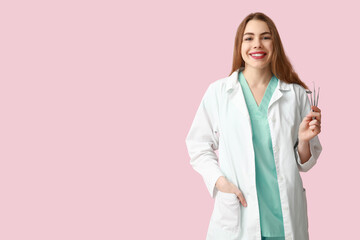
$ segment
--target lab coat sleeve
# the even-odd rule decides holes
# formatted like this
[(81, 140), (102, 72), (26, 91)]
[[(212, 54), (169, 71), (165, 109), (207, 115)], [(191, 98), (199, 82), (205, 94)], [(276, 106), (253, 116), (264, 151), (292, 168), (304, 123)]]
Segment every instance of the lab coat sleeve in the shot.
[(214, 85), (212, 82), (206, 91), (197, 110), (196, 114), (186, 138), (186, 144), (190, 158), (190, 165), (201, 175), (212, 198), (214, 198), (217, 190), (215, 186), (216, 181), (220, 176), (224, 176), (218, 164), (218, 158), (215, 152), (218, 148), (219, 141), (218, 118), (218, 105)]
[[(309, 145), (310, 143), (310, 148), (311, 156), (309, 160), (303, 164), (301, 162), (297, 146), (297, 143), (294, 148), (297, 163), (299, 171), (303, 172), (307, 172), (309, 170), (315, 165), (320, 154), (322, 150), (322, 148), (318, 135), (316, 136), (310, 140)], [(305, 117), (309, 112), (310, 112), (311, 108), (309, 99), (305, 90), (302, 86), (299, 89), (299, 98), (301, 117), (301, 122)]]

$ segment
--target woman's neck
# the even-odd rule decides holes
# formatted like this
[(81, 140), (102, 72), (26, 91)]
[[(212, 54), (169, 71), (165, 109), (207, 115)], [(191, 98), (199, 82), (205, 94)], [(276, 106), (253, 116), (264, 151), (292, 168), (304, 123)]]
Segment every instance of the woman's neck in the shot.
[(245, 66), (245, 69), (243, 70), (243, 74), (248, 83), (251, 88), (253, 87), (255, 88), (260, 87), (267, 86), (273, 74), (272, 73), (269, 67), (263, 69), (253, 68), (249, 66)]

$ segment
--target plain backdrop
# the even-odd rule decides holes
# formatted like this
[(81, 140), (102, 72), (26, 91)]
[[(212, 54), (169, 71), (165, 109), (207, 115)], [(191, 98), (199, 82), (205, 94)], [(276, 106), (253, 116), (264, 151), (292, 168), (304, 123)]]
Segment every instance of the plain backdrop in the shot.
[(16, 0), (0, 2), (0, 240), (121, 239), (205, 239), (213, 202), (200, 175), (191, 168), (185, 143), (185, 139), (203, 95), (209, 84), (230, 74), (235, 35), (238, 25), (250, 13), (260, 11), (272, 18), (278, 28), (286, 53), (300, 77), (310, 87), (313, 82), (321, 88), (319, 106), (322, 111), (322, 131), (319, 136), (323, 151), (315, 167), (302, 176), (308, 199), (309, 231), (311, 239), (355, 239), (358, 233), (360, 164), (358, 140), (359, 54), (359, 4), (355, 1), (173, 1), (117, 1), (101, 0), (23, 1)]

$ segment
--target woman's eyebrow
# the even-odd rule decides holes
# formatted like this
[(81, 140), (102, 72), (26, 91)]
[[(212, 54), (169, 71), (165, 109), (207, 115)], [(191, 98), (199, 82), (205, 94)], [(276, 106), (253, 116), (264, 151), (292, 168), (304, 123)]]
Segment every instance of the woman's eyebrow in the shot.
[[(247, 35), (254, 35), (254, 33), (250, 32), (248, 32), (244, 34), (244, 36)], [(259, 35), (270, 34), (272, 33), (269, 32), (264, 32)]]

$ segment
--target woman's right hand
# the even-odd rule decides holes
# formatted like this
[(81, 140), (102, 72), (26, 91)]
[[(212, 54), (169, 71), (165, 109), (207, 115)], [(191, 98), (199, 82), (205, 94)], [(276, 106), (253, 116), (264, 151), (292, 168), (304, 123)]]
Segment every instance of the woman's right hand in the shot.
[(216, 182), (216, 187), (219, 191), (227, 193), (232, 193), (236, 194), (239, 200), (244, 207), (248, 206), (247, 205), (246, 201), (241, 191), (232, 183), (227, 180), (224, 176), (220, 176)]

